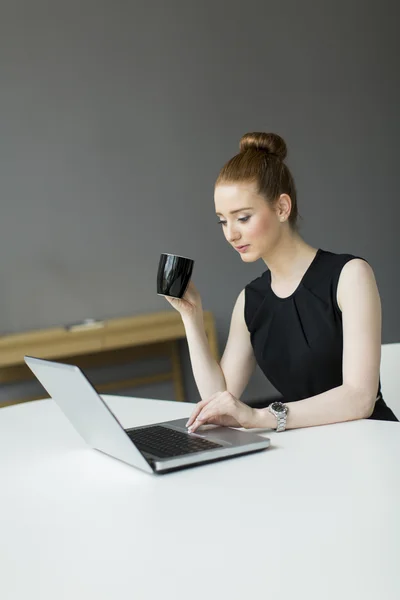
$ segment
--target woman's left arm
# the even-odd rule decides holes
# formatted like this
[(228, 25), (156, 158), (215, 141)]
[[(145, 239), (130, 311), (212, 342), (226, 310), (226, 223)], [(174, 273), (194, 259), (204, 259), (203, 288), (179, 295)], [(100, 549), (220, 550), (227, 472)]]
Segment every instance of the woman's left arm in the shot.
[[(369, 417), (373, 412), (379, 381), (381, 346), (381, 303), (373, 271), (367, 262), (360, 259), (353, 259), (343, 267), (339, 280), (337, 292), (337, 301), (342, 312), (343, 332), (343, 381), (342, 385), (315, 396), (288, 404), (289, 409), (286, 428), (299, 428), (353, 420)], [(258, 416), (265, 426), (276, 427), (276, 418), (266, 409), (261, 409)]]
[[(381, 303), (373, 271), (367, 262), (360, 259), (353, 259), (344, 266), (340, 275), (337, 290), (337, 301), (342, 312), (343, 336), (342, 385), (315, 396), (289, 403), (286, 428), (290, 429), (344, 422), (369, 417), (373, 412), (379, 380), (381, 345)], [(268, 409), (253, 409), (241, 402), (227, 391), (218, 393), (209, 399), (198, 403), (189, 421), (189, 431), (195, 431), (201, 424), (212, 423), (250, 428), (276, 428), (276, 417), (270, 413)]]

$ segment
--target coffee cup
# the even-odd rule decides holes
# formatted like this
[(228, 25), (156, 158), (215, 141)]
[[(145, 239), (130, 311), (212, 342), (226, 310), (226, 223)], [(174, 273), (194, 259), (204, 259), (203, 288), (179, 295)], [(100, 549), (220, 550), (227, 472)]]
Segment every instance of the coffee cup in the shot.
[(160, 257), (157, 276), (157, 294), (181, 299), (184, 295), (190, 280), (192, 273), (194, 264), (194, 260), (189, 258), (173, 254), (162, 253)]

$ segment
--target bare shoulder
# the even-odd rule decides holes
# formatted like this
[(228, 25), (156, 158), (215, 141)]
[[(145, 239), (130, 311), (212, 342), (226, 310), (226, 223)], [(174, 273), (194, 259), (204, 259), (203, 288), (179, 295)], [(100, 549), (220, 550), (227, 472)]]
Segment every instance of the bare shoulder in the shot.
[(245, 297), (245, 289), (243, 289), (239, 294), (236, 299), (232, 314), (232, 319), (236, 322), (244, 321), (244, 317)]
[(337, 298), (339, 306), (342, 310), (342, 306), (346, 299), (351, 297), (355, 298), (366, 293), (371, 293), (378, 294), (377, 286), (374, 272), (369, 263), (362, 259), (354, 258), (345, 264), (341, 272), (339, 279), (337, 293)]
[(236, 303), (240, 305), (242, 307), (244, 307), (245, 301), (245, 288), (243, 288), (241, 292), (239, 294), (237, 298)]
[(375, 276), (372, 268), (369, 263), (362, 259), (354, 258), (345, 264), (341, 272), (339, 280), (339, 285), (346, 286), (346, 287), (351, 284), (364, 282), (365, 284), (375, 282)]

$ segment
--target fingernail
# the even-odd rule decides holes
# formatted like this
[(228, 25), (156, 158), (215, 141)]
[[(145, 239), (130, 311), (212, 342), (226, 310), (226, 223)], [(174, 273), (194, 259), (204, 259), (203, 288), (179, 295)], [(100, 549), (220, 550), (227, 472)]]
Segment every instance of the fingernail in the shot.
[(186, 422), (185, 426), (187, 427), (189, 423), (190, 419)]

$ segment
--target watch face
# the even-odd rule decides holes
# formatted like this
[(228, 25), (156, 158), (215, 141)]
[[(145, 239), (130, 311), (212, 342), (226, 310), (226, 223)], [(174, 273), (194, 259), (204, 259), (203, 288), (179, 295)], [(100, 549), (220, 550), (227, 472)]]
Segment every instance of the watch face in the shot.
[(285, 413), (285, 406), (282, 404), (278, 402), (273, 402), (275, 403), (272, 403), (271, 407), (274, 411), (282, 413)]

